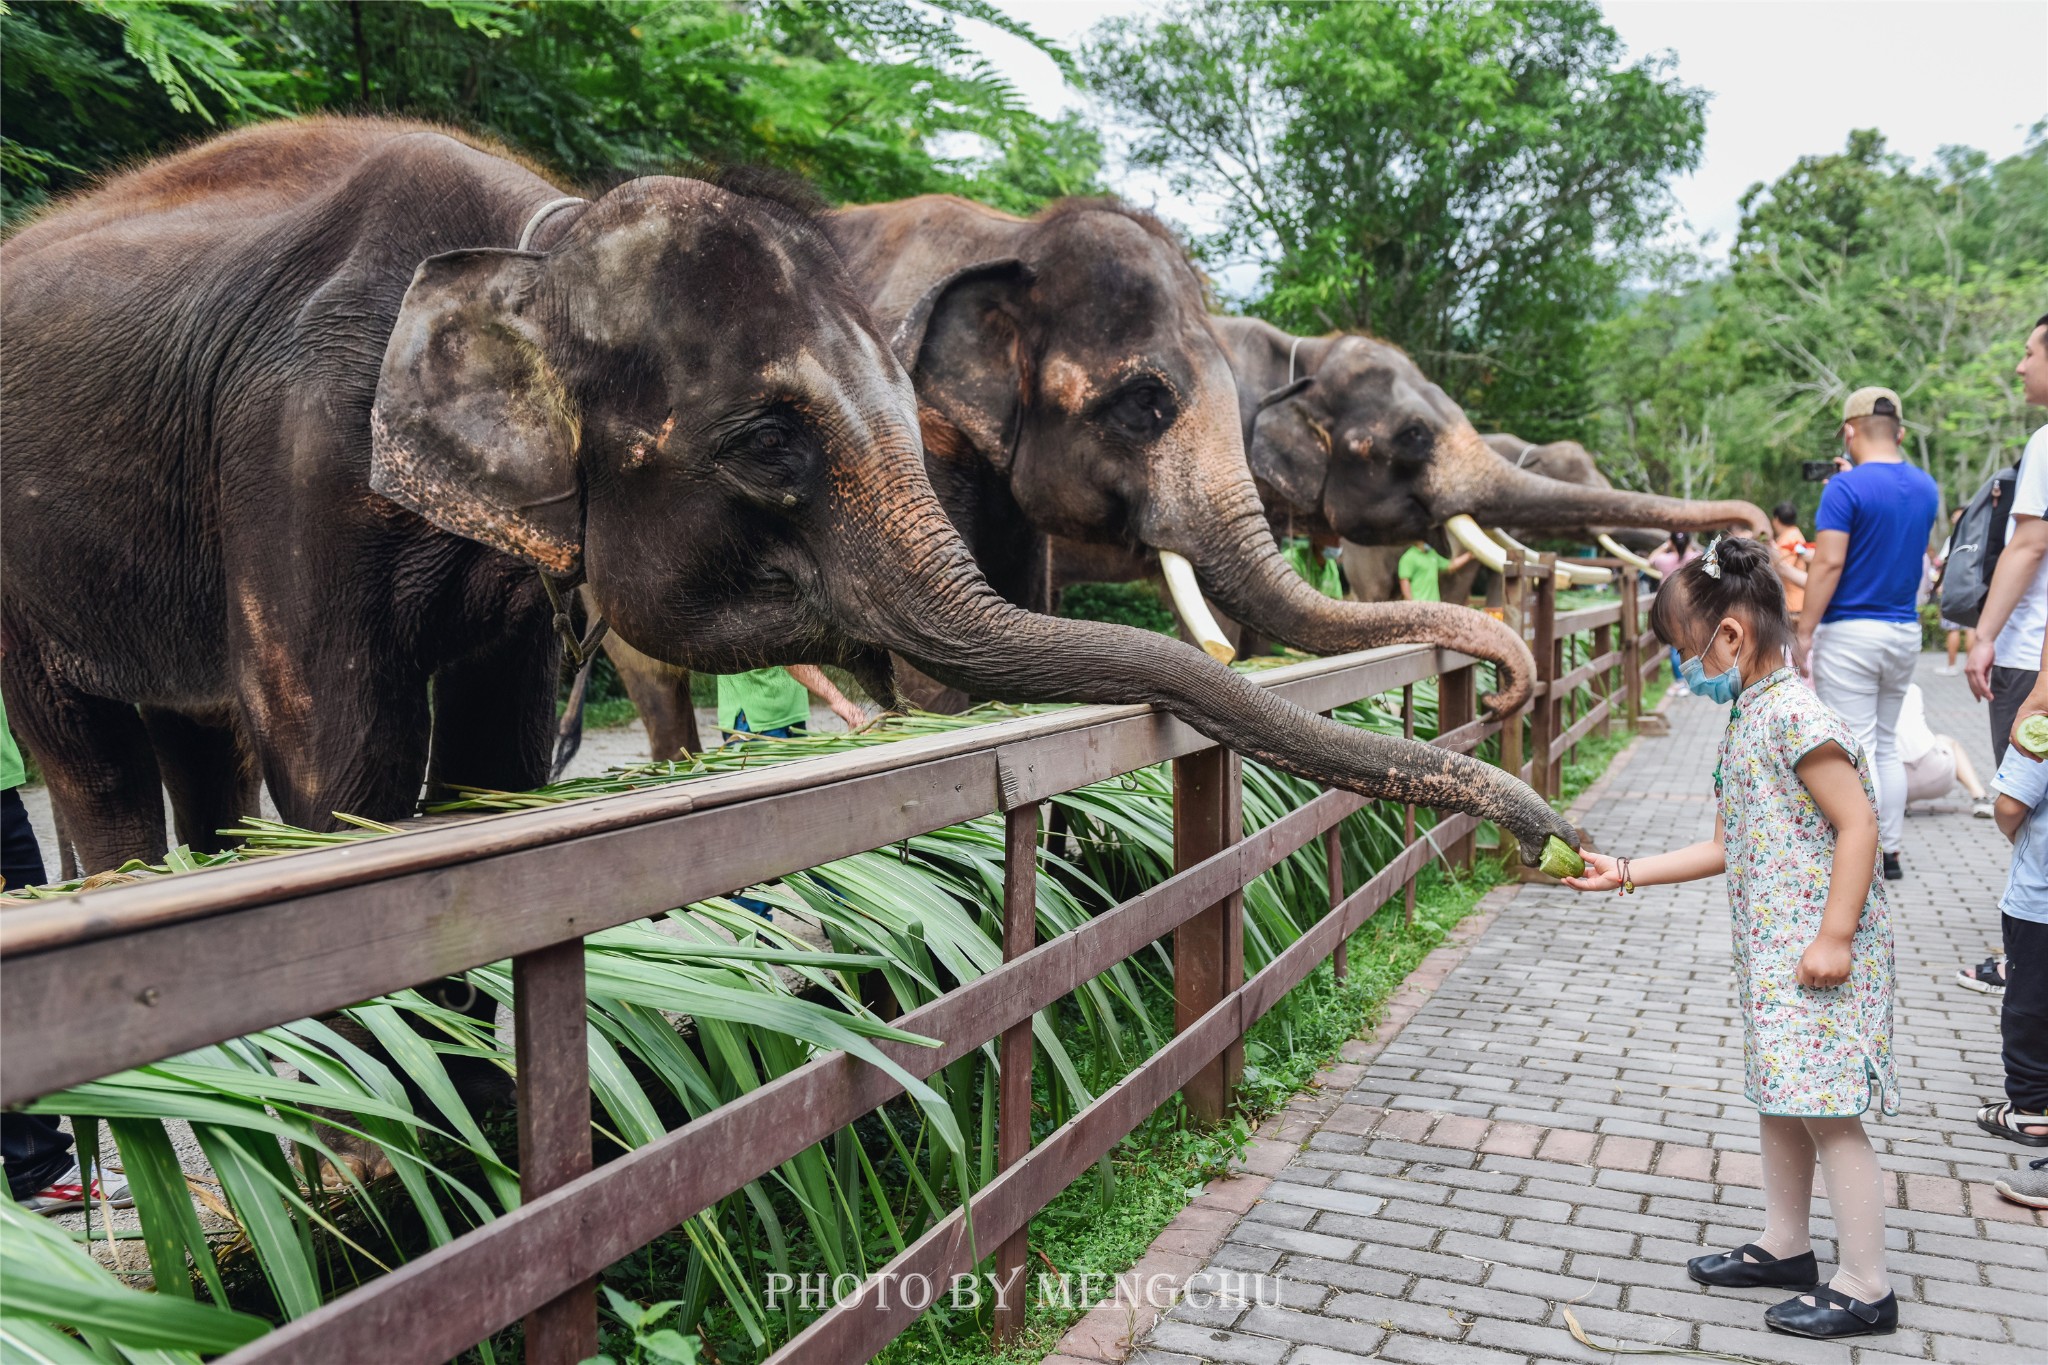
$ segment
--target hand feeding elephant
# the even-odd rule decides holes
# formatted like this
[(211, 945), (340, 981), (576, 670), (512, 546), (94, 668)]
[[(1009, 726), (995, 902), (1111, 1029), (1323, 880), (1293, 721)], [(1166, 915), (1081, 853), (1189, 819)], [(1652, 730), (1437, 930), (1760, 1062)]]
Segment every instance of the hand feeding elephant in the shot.
[[(1497, 820), (1533, 863), (1547, 835), (1577, 843), (1567, 823), (1521, 783), (1475, 760), (1336, 724), (1299, 710), (1186, 645), (1141, 631), (1027, 613), (992, 591), (934, 493), (919, 443), (919, 400), (815, 225), (776, 201), (667, 176), (632, 181), (584, 205), (500, 151), (414, 124), (310, 119), (240, 131), (120, 177), (37, 220), (3, 248), (8, 529), (0, 554), (7, 699), (70, 821), (87, 869), (164, 851), (158, 762), (138, 706), (187, 717), (218, 755), (246, 736), (286, 820), (325, 826), (336, 809), (384, 819), (409, 813), (422, 783), (526, 786), (544, 776), (559, 648), (539, 576), (587, 574), (594, 600), (623, 639), (672, 664), (721, 671), (794, 661), (841, 664), (886, 691), (886, 651), (895, 650), (944, 682), (1021, 699), (1156, 703), (1244, 754), (1331, 786)], [(179, 813), (181, 828), (210, 829), (239, 813), (229, 782), (205, 785)], [(1125, 397), (1117, 420), (1144, 421)]]
[(1446, 524), (1463, 546), (1486, 541), (1478, 525), (1508, 525), (1531, 534), (1602, 533), (1651, 526), (1699, 531), (1741, 525), (1768, 530), (1761, 510), (1746, 502), (1686, 500), (1563, 481), (1518, 466), (1479, 436), (1460, 408), (1397, 347), (1357, 334), (1299, 338), (1254, 318), (1219, 318), (1216, 323), (1230, 350), (1251, 467), (1270, 508), (1306, 528), (1330, 530), (1360, 545), (1396, 545), (1429, 535)]

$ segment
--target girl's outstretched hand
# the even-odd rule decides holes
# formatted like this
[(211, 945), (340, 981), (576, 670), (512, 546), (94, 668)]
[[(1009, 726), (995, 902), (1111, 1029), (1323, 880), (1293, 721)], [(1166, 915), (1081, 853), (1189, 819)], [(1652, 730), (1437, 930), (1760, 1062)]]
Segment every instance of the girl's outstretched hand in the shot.
[(1848, 979), (1851, 970), (1852, 948), (1850, 941), (1823, 933), (1807, 946), (1799, 962), (1796, 975), (1799, 985), (1811, 988), (1828, 988), (1840, 985)]
[(1582, 848), (1581, 853), (1588, 869), (1583, 876), (1562, 878), (1563, 884), (1581, 892), (1596, 892), (1618, 890), (1622, 884), (1618, 859)]

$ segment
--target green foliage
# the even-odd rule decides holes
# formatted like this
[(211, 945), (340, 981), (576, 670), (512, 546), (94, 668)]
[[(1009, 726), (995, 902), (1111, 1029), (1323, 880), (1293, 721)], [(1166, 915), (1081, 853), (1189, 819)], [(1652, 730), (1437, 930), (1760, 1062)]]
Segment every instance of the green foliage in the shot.
[(1729, 268), (1709, 273), (1684, 252), (1661, 261), (1641, 299), (1600, 327), (1596, 340), (1598, 443), (1616, 480), (1687, 496), (1737, 496), (1768, 506), (1789, 495), (1811, 514), (1819, 488), (1800, 481), (1798, 463), (1834, 454), (1842, 399), (1859, 386), (1883, 384), (1899, 391), (1906, 411), (1906, 453), (1936, 478), (1951, 505), (1966, 500), (1992, 471), (2015, 460), (2031, 426), (2012, 373), (2028, 331), (2048, 304), (2048, 123), (2042, 124), (2022, 152), (1997, 163), (1974, 151), (1951, 147), (1931, 166), (1917, 168), (1891, 154), (1875, 131), (1853, 133), (1843, 153), (1803, 158), (1773, 183), (1751, 188)]
[(1161, 18), (1109, 20), (1083, 52), (1082, 68), (1110, 103), (1134, 122), (1133, 160), (1164, 173), (1177, 189), (1217, 199), (1224, 227), (1197, 247), (1211, 261), (1250, 258), (1264, 266), (1263, 291), (1251, 310), (1295, 331), (1366, 330), (1400, 343), (1477, 418), (1544, 440), (1584, 434), (1587, 326), (1613, 303), (1632, 249), (1662, 224), (1669, 209), (1668, 178), (1697, 164), (1706, 93), (1677, 83), (1655, 59), (1624, 63), (1619, 38), (1586, 0), (1504, 3), (1265, 4), (1249, 0), (1181, 0)]
[(119, 163), (163, 150), (213, 126), (284, 112), (379, 112), (443, 121), (496, 136), (584, 186), (691, 163), (766, 164), (804, 175), (831, 201), (864, 201), (951, 190), (1024, 212), (1057, 195), (1094, 189), (1101, 148), (1081, 123), (1038, 119), (956, 29), (959, 15), (986, 21), (1035, 43), (1064, 64), (1066, 55), (980, 0), (914, 6), (903, 0), (592, 0), (588, 3), (524, 3), (519, 0), (416, 0), (410, 3), (331, 3), (327, 0), (97, 0), (86, 7), (29, 0), (4, 11), (6, 148), (4, 186), (10, 211)]
[(1057, 615), (1072, 619), (1094, 620), (1126, 625), (1170, 635), (1178, 633), (1177, 620), (1152, 583), (1142, 581), (1129, 583), (1085, 583), (1068, 586), (1061, 597)]

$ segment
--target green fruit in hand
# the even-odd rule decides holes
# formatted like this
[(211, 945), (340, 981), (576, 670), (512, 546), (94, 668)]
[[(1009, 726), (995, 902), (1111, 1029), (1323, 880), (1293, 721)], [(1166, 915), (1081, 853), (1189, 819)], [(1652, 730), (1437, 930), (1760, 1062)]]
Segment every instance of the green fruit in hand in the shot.
[(1581, 876), (1585, 873), (1585, 864), (1582, 856), (1557, 836), (1548, 836), (1538, 865), (1545, 874), (1558, 879)]
[(2035, 714), (2028, 717), (2018, 726), (2017, 741), (2021, 747), (2038, 758), (2048, 757), (2048, 715)]

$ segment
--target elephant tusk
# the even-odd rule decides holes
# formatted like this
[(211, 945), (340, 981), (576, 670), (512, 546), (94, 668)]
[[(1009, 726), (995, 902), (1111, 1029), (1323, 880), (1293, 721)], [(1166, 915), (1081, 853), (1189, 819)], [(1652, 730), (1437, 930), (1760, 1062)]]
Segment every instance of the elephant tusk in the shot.
[(1491, 571), (1500, 572), (1506, 565), (1507, 555), (1500, 545), (1486, 536), (1469, 514), (1458, 514), (1444, 521), (1444, 529), (1453, 541)]
[(1219, 662), (1229, 664), (1235, 657), (1235, 650), (1225, 637), (1201, 594), (1192, 565), (1186, 558), (1174, 552), (1161, 550), (1159, 556), (1170, 596), (1176, 611), (1187, 629), (1204, 651)]
[[(1572, 564), (1569, 560), (1558, 558), (1555, 562), (1554, 584), (1560, 589), (1577, 585), (1592, 586), (1611, 582), (1611, 571)], [(1490, 533), (1494, 539), (1526, 560), (1536, 560), (1538, 553), (1520, 542), (1500, 528), (1493, 528)]]
[(1613, 539), (1610, 535), (1603, 533), (1597, 536), (1597, 543), (1612, 556), (1646, 574), (1660, 579), (1663, 575), (1645, 559), (1628, 550)]

